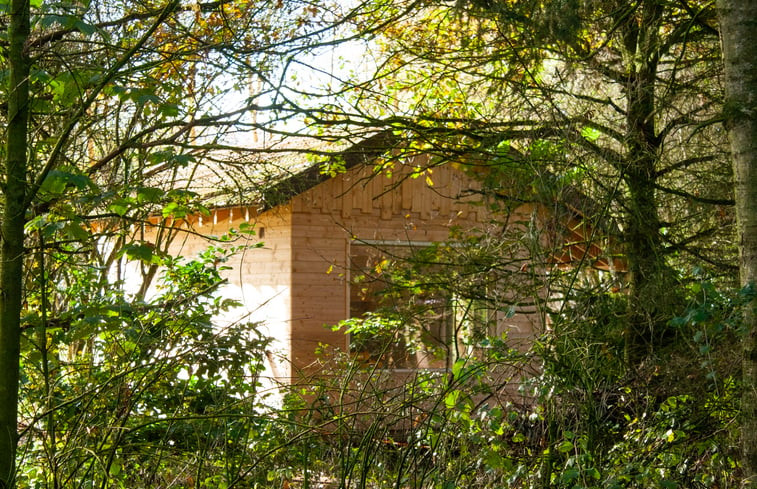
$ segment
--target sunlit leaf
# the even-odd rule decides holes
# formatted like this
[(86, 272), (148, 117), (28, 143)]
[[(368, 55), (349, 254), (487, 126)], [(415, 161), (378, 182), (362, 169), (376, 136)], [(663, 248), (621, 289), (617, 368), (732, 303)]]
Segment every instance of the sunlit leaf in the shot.
[(153, 244), (145, 242), (132, 242), (123, 247), (120, 253), (121, 256), (125, 256), (130, 259), (141, 261), (148, 264), (156, 264), (160, 262), (159, 256), (155, 252), (155, 248)]
[(567, 440), (562, 441), (557, 447), (557, 450), (561, 453), (566, 453), (572, 450), (573, 450), (574, 446), (572, 442)]

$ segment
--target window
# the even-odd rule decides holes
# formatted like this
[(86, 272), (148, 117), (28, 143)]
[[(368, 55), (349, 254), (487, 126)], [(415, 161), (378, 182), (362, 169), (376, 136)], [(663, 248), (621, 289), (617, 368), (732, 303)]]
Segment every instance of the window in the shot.
[(350, 318), (347, 322), (350, 335), (350, 349), (358, 358), (386, 369), (431, 368), (445, 368), (449, 366), (454, 314), (450, 299), (419, 277), (413, 277), (411, 267), (401, 266), (412, 255), (418, 251), (419, 247), (407, 246), (377, 246), (352, 244), (350, 256)]
[(495, 360), (510, 354), (532, 336), (539, 311), (529, 304), (527, 295), (535, 289), (506, 261), (484, 261), (488, 256), (475, 246), (434, 244), (374, 245), (353, 243), (350, 252), (350, 320), (346, 321), (350, 342), (350, 351), (365, 362), (386, 369), (449, 368), (457, 359), (470, 357), (486, 360)]

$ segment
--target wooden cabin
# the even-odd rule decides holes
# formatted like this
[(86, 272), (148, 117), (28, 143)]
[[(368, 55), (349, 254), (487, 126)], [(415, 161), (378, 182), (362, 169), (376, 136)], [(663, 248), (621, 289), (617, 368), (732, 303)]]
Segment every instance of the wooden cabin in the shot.
[[(349, 352), (350, 336), (332, 327), (339, 322), (370, 310), (370, 302), (355, 279), (362, 267), (384, 254), (395, 255), (448, 240), (452, 229), (485, 231), (493, 222), (488, 206), (481, 205), (480, 182), (452, 165), (433, 166), (428, 156), (421, 155), (395, 164), (391, 172), (375, 172), (376, 161), (386, 149), (386, 135), (379, 134), (343, 152), (344, 172), (333, 175), (322, 174), (316, 165), (282, 180), (264, 191), (260, 202), (213, 208), (211, 216), (191, 223), (195, 230), (204, 235), (220, 235), (249, 221), (257, 232), (251, 242), (263, 242), (263, 247), (248, 249), (236, 255), (228, 273), (229, 283), (221, 293), (239, 299), (245, 307), (234, 315), (263, 323), (265, 330), (274, 340), (269, 357), (270, 375), (283, 382), (312, 373), (318, 364), (318, 351), (327, 346)], [(526, 308), (497, 318), (498, 328), (514, 341), (526, 341), (544, 328), (544, 316), (539, 310)], [(562, 265), (585, 255), (584, 230), (575, 215), (570, 222), (572, 243), (561, 248), (554, 259)], [(509, 222), (533, 222), (545, 216), (544, 206), (523, 202), (514, 211)], [(413, 366), (397, 363), (387, 368), (447, 368), (445, 360), (417, 358)], [(190, 235), (175, 252), (189, 256), (208, 245), (201, 239)], [(602, 249), (593, 249), (592, 260), (599, 261)]]

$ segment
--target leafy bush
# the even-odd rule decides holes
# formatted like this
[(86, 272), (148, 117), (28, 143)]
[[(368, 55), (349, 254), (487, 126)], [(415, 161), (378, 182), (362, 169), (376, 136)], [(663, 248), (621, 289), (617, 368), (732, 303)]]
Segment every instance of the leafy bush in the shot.
[(227, 257), (219, 250), (211, 250), (195, 261), (166, 260), (164, 278), (157, 297), (146, 303), (130, 301), (118, 290), (101, 294), (96, 271), (83, 268), (50, 296), (61, 305), (58, 316), (45, 322), (32, 312), (26, 319), (36, 332), (25, 345), (22, 393), (22, 417), (25, 427), (21, 445), (19, 487), (224, 487), (245, 476), (252, 440), (266, 423), (263, 393), (258, 392), (258, 378), (267, 341), (253, 324), (214, 325), (213, 317), (237, 304), (213, 294), (221, 281), (219, 264)]

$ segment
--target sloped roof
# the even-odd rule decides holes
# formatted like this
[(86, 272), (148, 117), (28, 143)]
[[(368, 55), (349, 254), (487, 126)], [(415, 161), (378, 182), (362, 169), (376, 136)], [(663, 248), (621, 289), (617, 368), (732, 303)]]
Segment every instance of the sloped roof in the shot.
[[(285, 203), (300, 194), (333, 177), (334, 173), (324, 171), (324, 163), (336, 163), (340, 170), (347, 170), (362, 165), (374, 165), (377, 159), (400, 144), (401, 139), (389, 129), (371, 135), (355, 143), (347, 139), (337, 141), (319, 140), (312, 138), (288, 138), (261, 149), (240, 150), (211, 153), (202, 160), (184, 170), (183, 180), (187, 189), (197, 193), (209, 207), (219, 208), (238, 206), (254, 206), (261, 212)], [(566, 212), (581, 220), (588, 219), (605, 234), (618, 234), (617, 226), (607, 217), (604, 207), (574, 186), (562, 186), (559, 195), (553, 195), (550, 202), (539, 201), (561, 214)], [(474, 158), (474, 166), (481, 163), (481, 158)], [(540, 196), (532, 195), (531, 201), (539, 200)], [(521, 199), (523, 195), (511, 196), (506, 197)], [(459, 162), (459, 166), (466, 166), (466, 162)], [(555, 178), (550, 173), (545, 178)], [(519, 153), (514, 157), (523, 158)]]
[[(289, 201), (293, 197), (329, 179), (333, 176), (323, 172), (321, 166), (316, 163), (306, 168), (278, 180), (275, 184), (265, 187), (262, 191), (261, 198), (262, 210), (266, 210)], [(396, 144), (398, 139), (389, 131), (385, 131), (373, 135), (352, 146), (331, 156), (339, 160), (340, 168), (348, 170), (357, 166), (370, 164)]]
[[(363, 165), (374, 166), (378, 159), (400, 145), (402, 140), (390, 130), (373, 134), (352, 145), (349, 141), (330, 142), (311, 139), (289, 140), (279, 146), (275, 145), (263, 150), (217, 152), (182, 169), (182, 175), (174, 179), (173, 186), (184, 183), (186, 189), (198, 193), (209, 208), (220, 209), (240, 206), (253, 207), (262, 212), (286, 203), (296, 196), (335, 176), (324, 169), (324, 164), (334, 164), (344, 171)], [(550, 208), (552, 216), (562, 222), (569, 242), (565, 243), (562, 254), (555, 254), (553, 264), (571, 264), (587, 253), (597, 260), (603, 254), (602, 246), (616, 247), (611, 243), (599, 244), (606, 239), (619, 234), (617, 227), (601, 205), (574, 186), (561, 186), (559, 194), (543, 195), (503, 195), (495, 191), (493, 197), (538, 204)], [(472, 158), (467, 164), (464, 157), (454, 165), (464, 170), (469, 165), (472, 172), (477, 173), (483, 162), (488, 160), (485, 156)], [(626, 268), (622, 262), (605, 265), (619, 270)], [(512, 191), (517, 186), (503, 185)], [(545, 178), (557, 178), (547, 173)], [(440, 164), (432, 160), (431, 165)]]
[(346, 170), (361, 164), (371, 164), (398, 141), (390, 132), (379, 132), (353, 144), (347, 139), (336, 142), (311, 138), (290, 138), (262, 147), (207, 150), (193, 158), (173, 175), (163, 174), (162, 178), (170, 179), (170, 182), (152, 182), (163, 188), (182, 188), (198, 194), (206, 206), (214, 208), (241, 206), (253, 206), (263, 211), (284, 203), (293, 197), (332, 177), (328, 172), (324, 172), (324, 164), (338, 162), (339, 167)]

